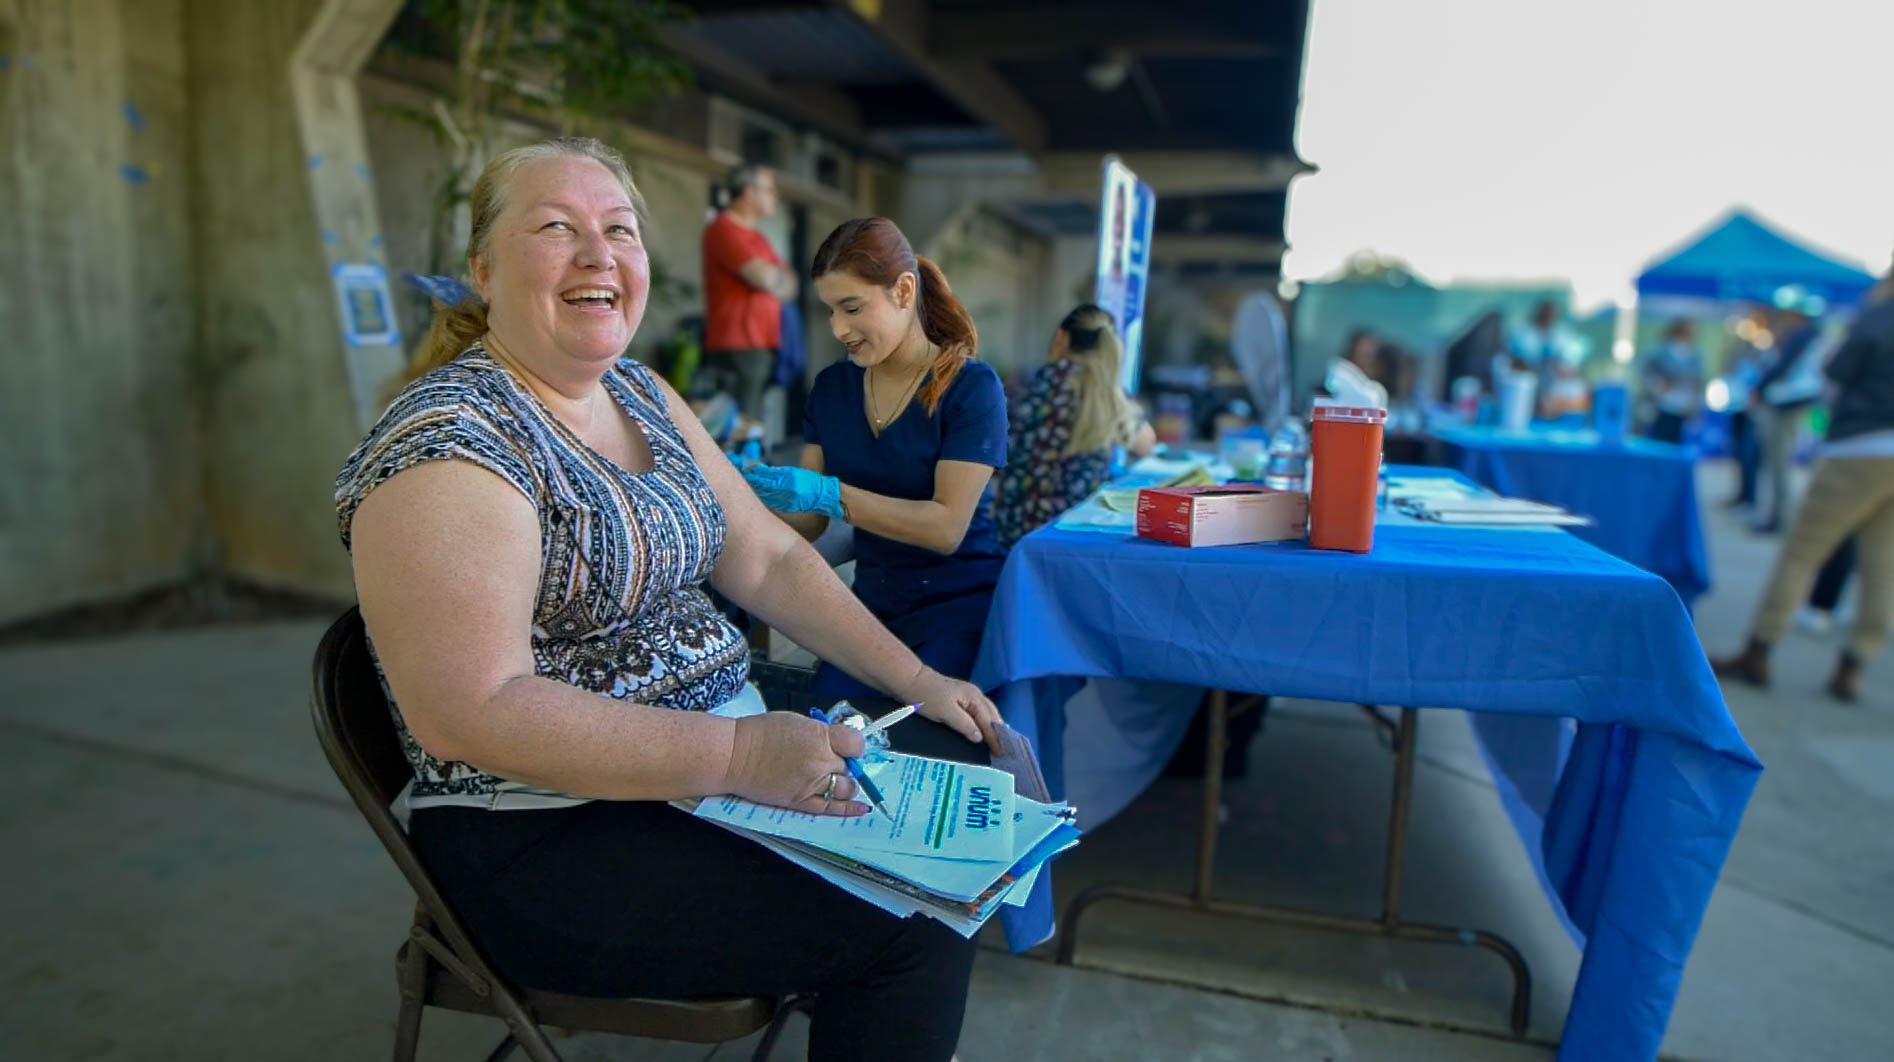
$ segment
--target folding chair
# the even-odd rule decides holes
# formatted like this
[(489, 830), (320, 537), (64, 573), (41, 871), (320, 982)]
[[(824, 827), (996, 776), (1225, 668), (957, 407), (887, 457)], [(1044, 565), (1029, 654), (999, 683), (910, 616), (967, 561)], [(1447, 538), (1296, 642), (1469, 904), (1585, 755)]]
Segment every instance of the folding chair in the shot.
[(519, 1045), (533, 1062), (561, 1062), (561, 1057), (540, 1028), (541, 1023), (567, 1029), (622, 1033), (655, 1039), (705, 1043), (733, 1041), (768, 1028), (752, 1060), (766, 1061), (787, 1015), (807, 1004), (804, 998), (725, 997), (685, 1000), (591, 998), (515, 988), (495, 971), (437, 887), (388, 806), (412, 774), (397, 741), (391, 712), (372, 667), (359, 610), (351, 608), (328, 629), (315, 654), (312, 714), (319, 741), (335, 773), (416, 894), (418, 901), (413, 925), (395, 957), (401, 998), (394, 1050), (395, 1062), (413, 1062), (423, 1011), (426, 1006), (500, 1017), (510, 1031), (487, 1058), (498, 1062)]

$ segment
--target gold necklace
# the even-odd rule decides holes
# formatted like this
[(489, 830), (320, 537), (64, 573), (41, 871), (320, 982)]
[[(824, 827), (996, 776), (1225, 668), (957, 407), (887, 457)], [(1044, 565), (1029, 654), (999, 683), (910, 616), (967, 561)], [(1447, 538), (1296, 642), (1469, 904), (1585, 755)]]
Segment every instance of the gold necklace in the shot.
[[(872, 379), (867, 379), (866, 386), (870, 417), (873, 428), (878, 433), (885, 427), (889, 419), (880, 414), (879, 404), (875, 399), (875, 390)], [(905, 408), (906, 400), (910, 397), (910, 393), (917, 385), (928, 369), (924, 364), (903, 389), (894, 406), (894, 413), (898, 413)]]

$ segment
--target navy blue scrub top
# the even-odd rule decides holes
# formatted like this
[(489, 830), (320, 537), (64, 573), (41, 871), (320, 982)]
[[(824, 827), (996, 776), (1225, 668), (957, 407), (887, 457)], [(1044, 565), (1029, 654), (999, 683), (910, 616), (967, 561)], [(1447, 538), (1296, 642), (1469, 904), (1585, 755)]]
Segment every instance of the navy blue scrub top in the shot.
[[(964, 363), (931, 416), (917, 396), (877, 438), (871, 430), (864, 406), (865, 370), (845, 360), (823, 370), (816, 379), (805, 407), (804, 441), (823, 447), (825, 473), (859, 489), (897, 499), (928, 500), (935, 496), (935, 465), (945, 459), (1003, 468), (1006, 463), (1008, 424), (1003, 386), (993, 367), (975, 359)], [(950, 556), (888, 539), (859, 528), (855, 529), (856, 594), (903, 642), (912, 646), (941, 635), (980, 631), (1004, 556), (993, 515), (994, 483), (989, 479), (960, 547)]]

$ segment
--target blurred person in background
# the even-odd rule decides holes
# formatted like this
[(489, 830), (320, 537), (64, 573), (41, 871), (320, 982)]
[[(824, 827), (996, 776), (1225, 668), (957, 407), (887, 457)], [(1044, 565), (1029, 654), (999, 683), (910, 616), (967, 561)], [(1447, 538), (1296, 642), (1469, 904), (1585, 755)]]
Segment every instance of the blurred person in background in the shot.
[(1821, 392), (1821, 368), (1812, 356), (1819, 331), (1816, 320), (1799, 305), (1783, 311), (1776, 322), (1774, 355), (1761, 372), (1754, 393), (1761, 405), (1760, 432), (1763, 474), (1769, 490), (1767, 507), (1751, 526), (1760, 533), (1779, 532), (1788, 513), (1792, 463), (1800, 422)]
[(1696, 346), (1694, 322), (1679, 318), (1668, 327), (1658, 348), (1647, 357), (1642, 367), (1643, 386), (1652, 416), (1645, 432), (1653, 439), (1673, 444), (1682, 443), (1685, 427), (1699, 412), (1703, 392), (1702, 359)]
[(705, 311), (702, 368), (716, 375), (718, 384), (734, 396), (743, 415), (753, 420), (762, 419), (762, 402), (782, 341), (782, 302), (795, 299), (799, 290), (795, 272), (786, 268), (757, 224), (775, 214), (778, 202), (774, 172), (763, 166), (741, 165), (732, 170), (723, 181), (724, 206), (704, 229), (702, 240)]
[(1858, 555), (1859, 582), (1857, 616), (1827, 688), (1836, 699), (1853, 702), (1859, 694), (1862, 667), (1885, 643), (1894, 596), (1894, 299), (1884, 298), (1887, 288), (1878, 288), (1878, 300), (1865, 308), (1824, 371), (1836, 390), (1829, 427), (1804, 500), (1780, 552), (1752, 625), (1750, 639), (1741, 654), (1711, 661), (1717, 674), (1758, 685), (1768, 685), (1770, 646), (1781, 637), (1820, 567), (1846, 539), (1854, 538)]
[(1726, 408), (1730, 418), (1731, 457), (1737, 462), (1738, 482), (1736, 493), (1723, 503), (1725, 509), (1752, 508), (1756, 502), (1761, 460), (1761, 404), (1755, 393), (1763, 362), (1772, 356), (1773, 337), (1763, 340), (1768, 331), (1761, 311), (1751, 311), (1738, 335), (1740, 343), (1729, 352), (1722, 377), (1728, 393)]
[[(935, 263), (917, 255), (893, 221), (874, 216), (846, 221), (829, 235), (814, 256), (810, 275), (847, 357), (818, 375), (805, 406), (804, 443), (799, 468), (748, 464), (744, 474), (763, 501), (812, 542), (837, 518), (854, 527), (856, 596), (930, 668), (965, 679), (970, 674), (1003, 560), (993, 513), (993, 476), (1007, 464), (1007, 404), (999, 375), (978, 357), (978, 337), (972, 320)], [(872, 693), (853, 676), (825, 663), (815, 676), (814, 691), (825, 697), (845, 698)]]
[(1344, 346), (1342, 356), (1330, 362), (1321, 391), (1342, 405), (1381, 408), (1388, 407), (1389, 391), (1384, 381), (1388, 374), (1384, 354), (1388, 348), (1375, 333), (1367, 329), (1358, 329), (1352, 333)]
[(1011, 403), (1007, 466), (999, 473), (995, 509), (1001, 548), (1008, 549), (1021, 538), (1082, 501), (1107, 481), (1114, 447), (1124, 447), (1134, 459), (1149, 455), (1157, 443), (1151, 426), (1119, 386), (1122, 348), (1109, 313), (1089, 303), (1071, 311), (1055, 330), (1048, 361), (1029, 376), (1017, 401)]
[[(1566, 411), (1573, 403), (1574, 383), (1578, 392), (1584, 392), (1583, 383), (1579, 376), (1579, 366), (1583, 352), (1578, 339), (1562, 324), (1560, 307), (1553, 300), (1547, 299), (1536, 304), (1530, 323), (1512, 332), (1508, 342), (1508, 351), (1515, 369), (1531, 371), (1537, 376), (1540, 411), (1542, 415), (1553, 416)], [(1495, 380), (1494, 391), (1498, 393), (1498, 384)]]

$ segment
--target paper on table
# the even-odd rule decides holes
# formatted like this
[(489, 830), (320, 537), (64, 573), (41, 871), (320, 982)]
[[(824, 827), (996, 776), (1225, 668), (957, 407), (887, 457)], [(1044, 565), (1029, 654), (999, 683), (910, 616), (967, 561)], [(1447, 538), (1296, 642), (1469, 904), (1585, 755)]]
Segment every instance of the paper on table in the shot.
[(1450, 498), (1443, 497), (1402, 499), (1401, 506), (1422, 519), (1441, 523), (1474, 524), (1583, 526), (1592, 523), (1588, 518), (1572, 514), (1559, 507), (1523, 499), (1486, 496)]
[(1387, 491), (1389, 499), (1410, 498), (1464, 498), (1477, 496), (1479, 491), (1449, 477), (1437, 476), (1433, 477), (1389, 477)]
[(896, 753), (864, 767), (885, 796), (888, 812), (854, 817), (822, 816), (759, 804), (731, 795), (701, 800), (694, 813), (698, 817), (780, 837), (807, 842), (846, 856), (861, 852), (894, 852), (938, 858), (1003, 861), (1013, 852), (1013, 818), (1016, 802), (1013, 776), (1002, 770)]
[(1054, 525), (1061, 530), (1070, 531), (1126, 534), (1135, 530), (1135, 514), (1131, 512), (1119, 512), (1107, 506), (1100, 494), (1094, 494), (1059, 517)]
[(1588, 518), (1568, 513), (1486, 512), (1450, 510), (1427, 514), (1424, 519), (1441, 524), (1454, 524), (1506, 526), (1516, 525), (1530, 527), (1551, 525), (1556, 526), (1589, 526), (1593, 522)]

